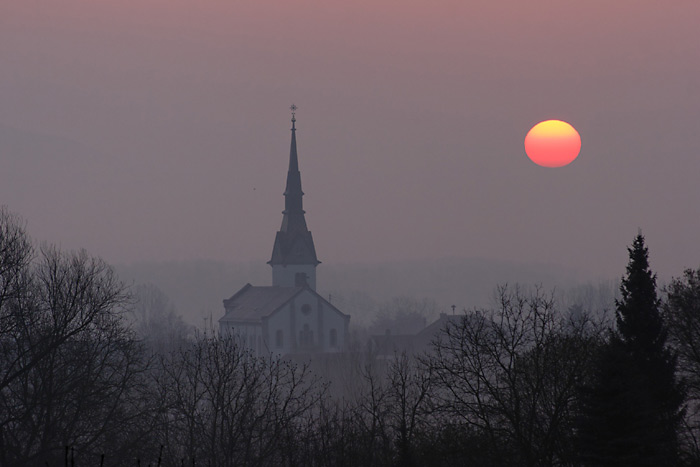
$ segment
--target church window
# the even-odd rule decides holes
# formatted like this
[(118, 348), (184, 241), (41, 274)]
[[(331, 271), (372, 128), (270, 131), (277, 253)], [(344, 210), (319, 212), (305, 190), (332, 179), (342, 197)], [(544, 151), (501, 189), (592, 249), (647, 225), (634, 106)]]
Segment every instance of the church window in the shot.
[(278, 348), (282, 348), (284, 343), (283, 342), (283, 331), (281, 330), (277, 330), (276, 333), (276, 347)]
[(330, 341), (329, 343), (331, 347), (337, 347), (337, 330), (335, 329), (331, 329), (330, 331), (329, 340)]
[(301, 311), (304, 315), (308, 315), (311, 311), (311, 307), (309, 304), (305, 304), (301, 306)]

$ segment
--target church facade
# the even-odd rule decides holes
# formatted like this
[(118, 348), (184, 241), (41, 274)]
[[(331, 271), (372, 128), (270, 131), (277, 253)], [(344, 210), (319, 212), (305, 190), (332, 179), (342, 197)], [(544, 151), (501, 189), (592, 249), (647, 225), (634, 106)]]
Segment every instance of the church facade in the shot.
[(268, 262), (272, 269), (272, 286), (255, 286), (247, 284), (232, 296), (224, 301), (224, 315), (219, 321), (220, 332), (234, 335), (256, 355), (339, 352), (344, 349), (347, 341), (350, 316), (343, 313), (316, 292), (316, 269), (320, 262), (317, 258), (312, 236), (306, 224), (297, 151), (295, 117), (293, 112), (289, 166), (284, 194), (285, 204), (281, 226), (275, 237), (271, 258)]

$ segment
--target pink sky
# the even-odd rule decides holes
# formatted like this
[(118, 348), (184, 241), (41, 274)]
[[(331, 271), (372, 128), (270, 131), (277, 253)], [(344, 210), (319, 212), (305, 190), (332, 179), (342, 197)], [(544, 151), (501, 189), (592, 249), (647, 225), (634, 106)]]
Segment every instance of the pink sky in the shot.
[[(438, 2), (396, 1), (90, 1), (64, 0), (60, 2), (16, 1), (0, 9), (0, 202), (26, 217), (32, 235), (71, 248), (84, 247), (114, 263), (174, 259), (267, 260), (280, 220), (289, 141), (289, 104), (298, 104), (299, 152), (308, 221), (320, 259), (326, 263), (454, 256), (552, 262), (605, 275), (623, 274), (627, 247), (641, 226), (651, 249), (652, 267), (669, 276), (700, 265), (700, 183), (700, 62), (697, 1), (622, 1)], [(533, 124), (553, 117), (571, 122), (582, 135), (582, 155), (568, 168), (549, 170), (533, 165), (523, 151), (523, 138)]]

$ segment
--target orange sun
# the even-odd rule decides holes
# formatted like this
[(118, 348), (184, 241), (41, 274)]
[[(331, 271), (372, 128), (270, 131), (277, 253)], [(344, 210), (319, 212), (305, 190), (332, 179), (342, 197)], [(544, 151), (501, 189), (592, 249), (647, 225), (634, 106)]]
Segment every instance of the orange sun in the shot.
[(524, 142), (525, 150), (529, 158), (535, 163), (544, 167), (562, 167), (567, 165), (573, 161), (579, 154), (581, 147), (581, 138), (577, 131), (568, 123), (558, 120), (548, 120), (539, 123), (533, 127), (527, 134)]

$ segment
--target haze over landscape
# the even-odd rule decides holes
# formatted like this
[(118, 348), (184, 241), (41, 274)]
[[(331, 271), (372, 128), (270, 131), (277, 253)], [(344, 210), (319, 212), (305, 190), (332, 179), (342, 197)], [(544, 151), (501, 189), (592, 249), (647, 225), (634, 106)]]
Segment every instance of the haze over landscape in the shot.
[(699, 0), (517, 1), (119, 0), (8, 1), (0, 6), (0, 466), (207, 466), (217, 467), (358, 466), (362, 467), (700, 465), (700, 95)]
[[(202, 261), (265, 265), (279, 224), (289, 145), (289, 105), (296, 102), (299, 152), (307, 215), (320, 260), (319, 287), (327, 289), (323, 271), (347, 265), (449, 260), (511, 262), (568, 271), (578, 279), (619, 278), (624, 271), (629, 243), (641, 227), (650, 247), (652, 268), (666, 279), (698, 264), (700, 141), (700, 61), (697, 2), (677, 1), (669, 5), (650, 1), (419, 2), (217, 1), (89, 1), (67, 0), (38, 6), (32, 2), (8, 2), (0, 14), (0, 111), (0, 201), (23, 216), (33, 237), (71, 249), (84, 248), (127, 270), (136, 263)], [(545, 169), (530, 163), (523, 149), (523, 137), (534, 123), (549, 118), (565, 119), (577, 128), (583, 140), (581, 156), (565, 169)]]

